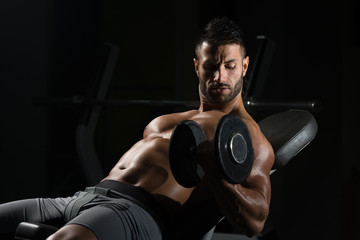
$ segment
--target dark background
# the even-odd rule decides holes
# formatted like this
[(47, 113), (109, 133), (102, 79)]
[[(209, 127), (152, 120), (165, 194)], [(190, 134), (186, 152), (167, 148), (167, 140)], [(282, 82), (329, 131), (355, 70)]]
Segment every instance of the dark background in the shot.
[[(356, 239), (359, 222), (360, 182), (359, 175), (358, 140), (359, 129), (355, 115), (358, 108), (358, 72), (360, 39), (359, 2), (355, 0), (335, 1), (267, 1), (263, 0), (247, 1), (226, 0), (222, 1), (138, 1), (40, 0), (36, 1), (17, 0), (0, 2), (0, 133), (1, 189), (0, 202), (39, 196), (65, 196), (85, 187), (87, 184), (75, 150), (75, 129), (82, 112), (81, 108), (65, 106), (41, 105), (35, 104), (36, 100), (79, 95), (89, 96), (89, 84), (100, 77), (102, 64), (101, 55), (104, 43), (108, 42), (120, 48), (108, 99), (197, 100), (197, 80), (193, 68), (193, 43), (196, 31), (211, 17), (225, 15), (236, 21), (246, 33), (249, 44), (248, 53), (251, 61), (256, 55), (256, 35), (265, 35), (276, 42), (276, 51), (272, 59), (262, 100), (320, 100), (323, 105), (322, 111), (314, 114), (319, 126), (318, 134), (315, 140), (289, 164), (272, 175), (273, 191), (271, 217), (279, 239)], [(159, 114), (178, 109), (140, 106), (109, 107), (100, 119), (96, 135), (96, 146), (106, 172), (116, 162), (118, 157), (139, 138), (148, 120)]]

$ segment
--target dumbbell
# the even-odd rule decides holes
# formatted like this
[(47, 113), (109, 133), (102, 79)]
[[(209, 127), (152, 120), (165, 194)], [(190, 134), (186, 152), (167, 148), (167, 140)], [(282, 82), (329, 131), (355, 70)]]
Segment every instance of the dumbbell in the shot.
[[(241, 183), (246, 180), (252, 169), (254, 154), (250, 134), (247, 127), (240, 117), (228, 114), (223, 116), (219, 121), (216, 127), (213, 140), (214, 146), (214, 152), (217, 164), (221, 170), (224, 178), (229, 182), (235, 184)], [(185, 120), (178, 124), (174, 129), (170, 138), (169, 153), (169, 159), (170, 167), (175, 179), (181, 186), (189, 188), (197, 186), (204, 176), (204, 171), (195, 159), (197, 147), (203, 142), (207, 140), (205, 135), (200, 125), (194, 121), (190, 120)]]

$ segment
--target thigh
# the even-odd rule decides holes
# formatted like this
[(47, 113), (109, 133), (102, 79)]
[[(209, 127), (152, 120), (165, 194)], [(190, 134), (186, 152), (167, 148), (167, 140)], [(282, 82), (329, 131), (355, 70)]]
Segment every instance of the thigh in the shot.
[(5, 203), (0, 205), (0, 233), (14, 232), (16, 228), (19, 223), (24, 221), (31, 222), (43, 222), (52, 220), (63, 217), (63, 213), (64, 209), (67, 204), (72, 198), (57, 198), (53, 199), (41, 198), (13, 201), (14, 202)]
[(84, 226), (91, 230), (99, 240), (114, 240), (137, 239), (162, 239), (160, 229), (151, 216), (144, 210), (138, 206), (124, 199), (116, 200), (116, 205), (115, 202), (93, 206), (81, 212), (78, 216), (71, 220), (68, 224), (76, 224)]

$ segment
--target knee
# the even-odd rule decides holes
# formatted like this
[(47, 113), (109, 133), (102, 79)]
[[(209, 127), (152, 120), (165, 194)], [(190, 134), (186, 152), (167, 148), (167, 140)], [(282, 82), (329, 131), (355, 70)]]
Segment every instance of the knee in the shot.
[(82, 238), (78, 238), (81, 236), (76, 236), (78, 235), (70, 232), (59, 231), (46, 238), (46, 240), (75, 240), (80, 239)]
[(64, 239), (69, 239), (67, 235), (66, 237), (64, 233), (59, 233), (57, 232), (55, 233), (45, 239), (47, 240), (51, 240)]
[(78, 225), (67, 225), (59, 230), (55, 233), (48, 237), (46, 240), (97, 240), (96, 236), (95, 235), (92, 231), (85, 227)]
[(64, 236), (65, 238), (64, 234), (60, 234), (56, 232), (57, 233), (55, 233), (45, 239), (48, 240), (54, 240), (61, 239), (65, 239)]

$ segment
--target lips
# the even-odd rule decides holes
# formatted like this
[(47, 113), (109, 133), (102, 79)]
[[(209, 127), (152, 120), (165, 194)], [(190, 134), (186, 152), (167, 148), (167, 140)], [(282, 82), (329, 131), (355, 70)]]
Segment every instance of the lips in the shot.
[(229, 90), (231, 88), (227, 87), (214, 87), (210, 88), (210, 91), (215, 93), (220, 94), (224, 92), (225, 91)]
[(211, 82), (209, 85), (210, 90), (212, 88), (230, 88), (230, 85), (226, 83), (221, 83), (214, 81), (215, 82)]

